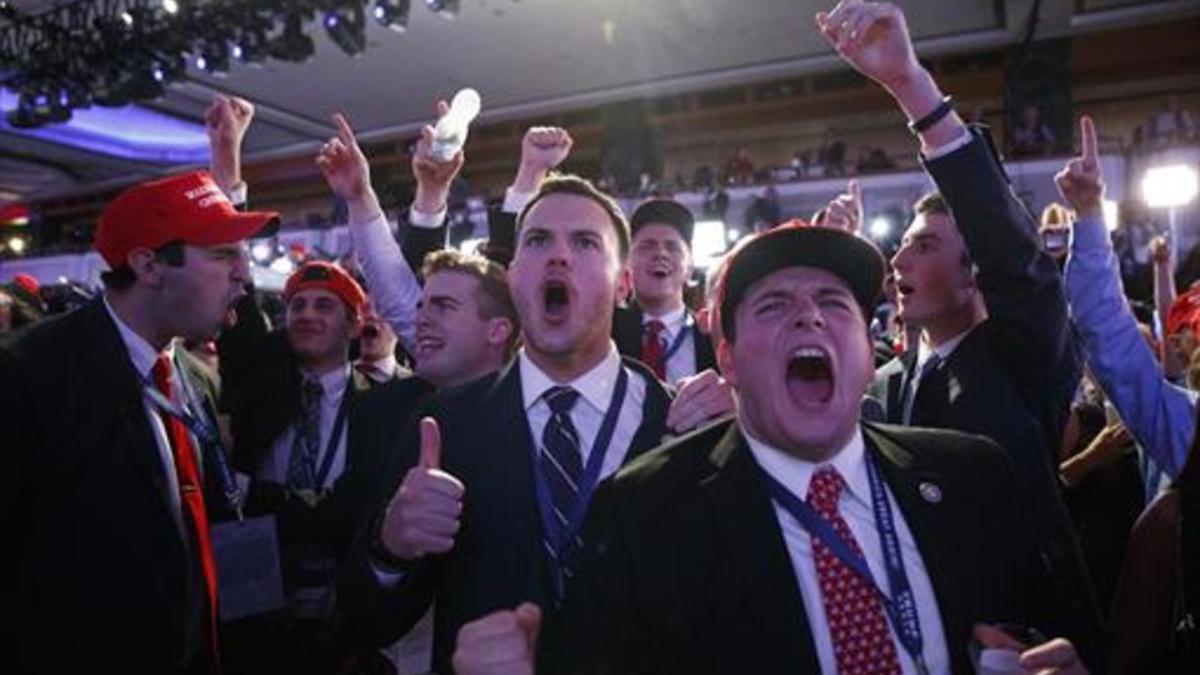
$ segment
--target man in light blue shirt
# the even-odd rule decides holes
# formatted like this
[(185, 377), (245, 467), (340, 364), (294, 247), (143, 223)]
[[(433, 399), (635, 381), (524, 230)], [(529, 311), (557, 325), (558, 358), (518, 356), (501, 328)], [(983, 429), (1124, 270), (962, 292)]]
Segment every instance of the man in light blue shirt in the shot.
[(1136, 320), (1123, 294), (1117, 263), (1103, 218), (1102, 201), (1104, 186), (1098, 159), (1095, 131), (1091, 119), (1085, 116), (1081, 120), (1082, 156), (1070, 162), (1056, 178), (1061, 195), (1076, 213), (1065, 277), (1070, 317), (1094, 377), (1154, 467), (1173, 478), (1179, 474), (1187, 457), (1196, 425), (1197, 393), (1173, 384), (1165, 378), (1155, 356), (1140, 334)]

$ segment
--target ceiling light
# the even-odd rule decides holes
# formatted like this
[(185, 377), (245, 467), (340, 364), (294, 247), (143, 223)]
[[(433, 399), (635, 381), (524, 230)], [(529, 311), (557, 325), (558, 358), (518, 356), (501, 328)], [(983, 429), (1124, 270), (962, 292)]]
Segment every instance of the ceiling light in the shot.
[(1143, 197), (1149, 206), (1153, 208), (1165, 207), (1170, 208), (1182, 206), (1192, 201), (1197, 196), (1198, 186), (1197, 172), (1191, 167), (1181, 164), (1151, 168), (1147, 170), (1142, 182)]
[(459, 11), (460, 0), (425, 0), (426, 6), (432, 11), (446, 19), (452, 19), (456, 17)]
[(405, 32), (407, 27), (410, 8), (410, 0), (377, 0), (372, 14), (379, 24), (398, 32)]

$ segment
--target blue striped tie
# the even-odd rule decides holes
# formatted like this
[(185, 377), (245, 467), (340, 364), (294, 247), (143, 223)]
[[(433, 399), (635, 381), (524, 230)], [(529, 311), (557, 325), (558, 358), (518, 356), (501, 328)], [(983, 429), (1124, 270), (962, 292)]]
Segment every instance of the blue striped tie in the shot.
[(554, 589), (559, 600), (565, 579), (571, 576), (570, 567), (581, 547), (577, 534), (569, 531), (568, 520), (579, 497), (579, 486), (583, 473), (583, 461), (578, 432), (568, 414), (580, 396), (577, 391), (569, 387), (555, 386), (542, 395), (552, 414), (543, 431), (539, 463), (548, 486), (554, 518), (550, 531), (545, 532), (544, 543), (549, 557)]

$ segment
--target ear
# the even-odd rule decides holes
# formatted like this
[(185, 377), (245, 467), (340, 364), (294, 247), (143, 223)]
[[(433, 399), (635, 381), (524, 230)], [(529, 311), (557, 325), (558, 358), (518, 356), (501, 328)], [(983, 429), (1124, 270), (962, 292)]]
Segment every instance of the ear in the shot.
[(618, 272), (616, 296), (616, 304), (619, 304), (630, 296), (633, 287), (632, 272), (627, 264), (622, 264)]
[(512, 323), (509, 319), (502, 317), (494, 317), (487, 320), (487, 327), (485, 333), (486, 342), (490, 345), (505, 346), (514, 332), (514, 327)]
[(164, 263), (157, 257), (152, 249), (144, 247), (139, 247), (131, 251), (126, 258), (126, 263), (141, 283), (153, 287), (161, 286)]
[(738, 379), (732, 351), (733, 347), (727, 339), (722, 339), (718, 345), (716, 351), (717, 361), (721, 376), (730, 384), (734, 387), (738, 387)]

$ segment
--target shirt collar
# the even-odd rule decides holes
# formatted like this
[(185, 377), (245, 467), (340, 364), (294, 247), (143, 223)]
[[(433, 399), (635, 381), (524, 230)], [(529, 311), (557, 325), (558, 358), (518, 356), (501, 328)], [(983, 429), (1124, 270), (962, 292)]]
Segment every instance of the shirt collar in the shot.
[[(336, 401), (340, 399), (346, 387), (351, 374), (351, 366), (348, 364), (343, 367), (332, 370), (316, 378), (322, 386), (322, 399)], [(302, 371), (303, 377), (308, 378), (311, 376)]]
[(686, 321), (687, 309), (685, 305), (679, 308), (659, 316), (654, 316), (647, 313), (643, 310), (642, 315), (643, 326), (651, 320), (657, 320), (664, 324), (666, 334), (672, 336), (680, 331)]
[(815, 470), (821, 466), (832, 465), (843, 479), (851, 496), (865, 505), (871, 506), (870, 486), (865, 461), (865, 446), (860, 426), (856, 427), (854, 433), (847, 443), (827, 462), (815, 463), (803, 460), (756, 439), (744, 427), (738, 424), (753, 455), (762, 469), (778, 481), (801, 500), (806, 498), (811, 478)]
[(602, 413), (608, 409), (622, 364), (615, 345), (610, 340), (610, 348), (604, 359), (590, 370), (566, 383), (557, 383), (531, 360), (523, 347), (518, 354), (518, 358), (524, 406), (526, 411), (530, 410), (541, 398), (547, 389), (556, 386), (568, 386), (576, 390), (582, 398)]
[(969, 334), (973, 330), (973, 326), (935, 346), (930, 345), (927, 340), (922, 337), (918, 342), (918, 352), (917, 363), (918, 367), (924, 364), (935, 352), (942, 361), (946, 361), (952, 354), (958, 346)]
[[(103, 299), (104, 306), (117, 327), (119, 334), (138, 375), (143, 378), (149, 378), (154, 365), (160, 353), (153, 348), (150, 343), (128, 326), (113, 309), (106, 296)], [(174, 341), (172, 339), (161, 353), (173, 359), (174, 347)]]
[(383, 358), (375, 361), (363, 361), (364, 364), (377, 371), (389, 378), (394, 376), (397, 370), (398, 366), (397, 360), (393, 354), (389, 354)]

